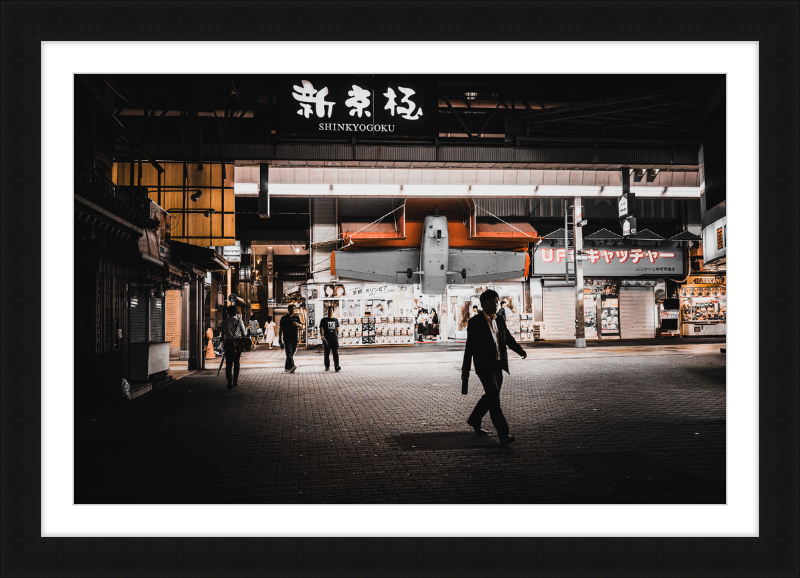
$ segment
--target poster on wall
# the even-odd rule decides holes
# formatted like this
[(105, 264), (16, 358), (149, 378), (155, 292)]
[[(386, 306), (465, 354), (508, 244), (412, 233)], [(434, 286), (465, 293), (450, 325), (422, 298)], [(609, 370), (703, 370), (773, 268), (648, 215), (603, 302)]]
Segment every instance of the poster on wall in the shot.
[(352, 300), (343, 300), (341, 307), (341, 313), (342, 317), (349, 318), (361, 317), (361, 309), (358, 301)]
[(308, 303), (307, 315), (308, 321), (307, 325), (308, 337), (310, 339), (316, 339), (317, 337), (316, 317), (315, 312), (315, 305), (312, 301)]
[(597, 309), (596, 305), (598, 296), (590, 294), (584, 294), (584, 314), (585, 334), (585, 338), (597, 338)]
[(520, 288), (519, 284), (511, 285), (498, 285), (496, 289), (500, 297), (501, 302), (500, 305), (504, 308), (506, 315), (506, 324), (509, 331), (516, 339), (520, 338), (521, 327), (520, 322), (521, 305)]
[(601, 307), (600, 334), (603, 336), (616, 336), (620, 335), (619, 309), (619, 296), (601, 295)]
[(326, 298), (339, 297), (343, 297), (347, 295), (347, 293), (344, 285), (338, 284), (327, 284), (323, 286), (323, 297)]
[(323, 303), (323, 313), (322, 311), (323, 316), (327, 316), (327, 314), (329, 307), (333, 307), (333, 317), (339, 318), (340, 314), (339, 301), (337, 300), (324, 300)]

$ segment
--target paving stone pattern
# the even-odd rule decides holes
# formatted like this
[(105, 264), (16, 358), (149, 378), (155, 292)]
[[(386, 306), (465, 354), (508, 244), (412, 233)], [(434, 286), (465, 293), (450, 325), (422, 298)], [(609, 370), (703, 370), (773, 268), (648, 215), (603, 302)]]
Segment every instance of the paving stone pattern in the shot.
[(347, 367), (340, 373), (307, 366), (294, 375), (275, 368), (242, 369), (239, 386), (230, 391), (215, 370), (199, 372), (134, 401), (113, 416), (76, 432), (76, 503), (500, 503), (725, 503), (725, 357), (717, 354), (512, 361), (501, 394), (503, 408), (517, 442), (501, 447), (487, 414), (483, 425), (493, 435), (477, 437), (465, 421), (483, 390), (473, 373), (467, 397), (460, 394), (459, 368), (451, 362)]

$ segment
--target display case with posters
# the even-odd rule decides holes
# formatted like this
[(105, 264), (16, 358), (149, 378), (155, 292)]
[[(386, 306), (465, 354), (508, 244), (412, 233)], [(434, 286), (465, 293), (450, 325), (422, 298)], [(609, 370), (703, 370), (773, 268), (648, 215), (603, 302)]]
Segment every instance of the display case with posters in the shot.
[(506, 314), (506, 325), (508, 330), (517, 342), (521, 340), (522, 283), (497, 283), (494, 288), (501, 300), (501, 306), (504, 302), (504, 307)]
[[(307, 309), (307, 321), (306, 325), (307, 343), (312, 343), (312, 341), (319, 338), (318, 331), (316, 314), (316, 303), (309, 301)], [(320, 318), (325, 315), (321, 315)]]
[(597, 316), (597, 305), (599, 302), (599, 295), (584, 293), (584, 337), (587, 339), (595, 339), (598, 337)]
[(334, 308), (333, 316), (339, 319), (340, 326), (339, 343), (340, 347), (371, 345), (413, 345), (413, 297), (410, 285), (329, 283), (318, 285), (317, 310), (321, 312), (317, 317), (321, 318), (322, 314), (329, 306)]
[(726, 335), (727, 310), (726, 289), (724, 282), (725, 276), (695, 276), (689, 278), (689, 282), (679, 289), (680, 309), (681, 335), (687, 336)]
[(340, 318), (340, 346), (377, 345), (413, 345), (413, 325), (410, 317), (371, 317), (367, 316), (358, 318)]
[(447, 322), (447, 337), (456, 340), (467, 340), (467, 326), (469, 319), (481, 311), (480, 296), (485, 290), (493, 290), (497, 292), (501, 300), (505, 302), (506, 324), (509, 331), (517, 341), (524, 341), (522, 334), (522, 283), (503, 283), (480, 285), (448, 285), (446, 299), (448, 303)]
[(534, 337), (533, 314), (523, 313), (520, 316), (520, 338), (518, 341), (524, 342), (527, 341), (533, 341)]
[(618, 296), (620, 279), (608, 278), (584, 278), (584, 318), (585, 338), (589, 339), (616, 338), (620, 336), (619, 319), (619, 303)]
[(600, 319), (600, 335), (603, 337), (616, 337), (620, 336), (619, 305), (619, 295), (604, 295), (601, 296), (600, 310), (601, 308)]

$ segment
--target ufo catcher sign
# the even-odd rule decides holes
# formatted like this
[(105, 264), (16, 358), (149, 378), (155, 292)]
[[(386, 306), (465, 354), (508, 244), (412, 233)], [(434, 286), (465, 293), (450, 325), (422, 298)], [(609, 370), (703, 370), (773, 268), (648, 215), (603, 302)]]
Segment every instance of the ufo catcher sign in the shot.
[(423, 77), (349, 76), (327, 76), (300, 74), (282, 77), (279, 82), (282, 126), (281, 132), (308, 134), (323, 134), (340, 136), (340, 132), (353, 136), (364, 134), (426, 135), (435, 133), (438, 103), (433, 81)]
[[(588, 277), (615, 276), (635, 277), (640, 276), (665, 276), (682, 275), (684, 270), (684, 261), (683, 250), (678, 242), (664, 242), (656, 246), (634, 246), (632, 242), (618, 242), (617, 246), (609, 245), (585, 248), (583, 252), (583, 261), (584, 275)], [(549, 274), (563, 275), (566, 258), (574, 263), (574, 249), (561, 247), (549, 247), (542, 245), (534, 252), (533, 265), (533, 275)]]

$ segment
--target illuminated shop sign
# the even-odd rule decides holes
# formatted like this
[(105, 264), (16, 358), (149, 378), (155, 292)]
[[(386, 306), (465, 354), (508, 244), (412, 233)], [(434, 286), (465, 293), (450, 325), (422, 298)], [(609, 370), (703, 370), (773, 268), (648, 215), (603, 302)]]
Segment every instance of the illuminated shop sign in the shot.
[[(588, 277), (613, 276), (635, 277), (640, 276), (661, 276), (682, 275), (684, 268), (684, 259), (683, 250), (678, 242), (664, 242), (657, 246), (635, 246), (629, 241), (615, 247), (611, 245), (585, 248), (583, 252), (583, 265), (584, 275)], [(534, 254), (533, 263), (533, 275), (564, 275), (565, 259), (574, 262), (574, 249), (540, 246)]]
[(722, 218), (710, 224), (704, 228), (702, 232), (703, 242), (703, 257), (705, 262), (709, 263), (721, 258), (726, 257), (727, 249), (727, 238), (726, 231), (727, 217)]
[(436, 132), (438, 100), (436, 96), (435, 81), (425, 77), (353, 76), (300, 75), (282, 77), (280, 81), (281, 91), (280, 100), (283, 124), (282, 132), (301, 133), (339, 133), (368, 134), (427, 135)]

